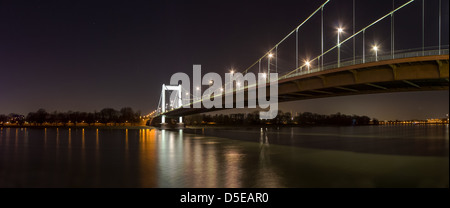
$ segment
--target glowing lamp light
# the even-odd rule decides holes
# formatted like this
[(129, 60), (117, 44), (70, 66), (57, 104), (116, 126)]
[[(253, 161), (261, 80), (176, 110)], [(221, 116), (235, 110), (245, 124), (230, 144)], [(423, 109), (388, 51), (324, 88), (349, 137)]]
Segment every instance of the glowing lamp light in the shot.
[(373, 48), (372, 48), (375, 53), (375, 60), (378, 61), (378, 48), (379, 50), (378, 46), (374, 45)]

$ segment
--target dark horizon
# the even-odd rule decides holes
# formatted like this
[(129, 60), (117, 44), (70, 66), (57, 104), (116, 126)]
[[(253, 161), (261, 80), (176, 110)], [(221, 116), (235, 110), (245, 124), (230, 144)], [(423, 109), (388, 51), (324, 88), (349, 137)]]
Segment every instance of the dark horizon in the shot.
[[(222, 74), (233, 68), (239, 71), (244, 70), (300, 23), (325, 1), (304, 0), (300, 1), (274, 1), (242, 2), (238, 1), (216, 2), (200, 1), (178, 2), (149, 2), (145, 1), (127, 2), (56, 1), (52, 2), (4, 1), (0, 2), (0, 26), (4, 29), (0, 36), (0, 84), (0, 114), (18, 113), (25, 115), (42, 107), (49, 112), (70, 110), (92, 112), (108, 107), (119, 109), (123, 106), (129, 106), (145, 115), (157, 107), (162, 83), (168, 83), (171, 75), (177, 72), (184, 72), (191, 75), (193, 64), (202, 64), (202, 74), (213, 71)], [(338, 113), (364, 115), (383, 120), (440, 118), (448, 114), (449, 98), (448, 90), (443, 91), (394, 93), (339, 97), (280, 103), (280, 111), (309, 112), (324, 114)], [(352, 28), (352, 0), (333, 0), (326, 6), (325, 21), (326, 49), (333, 46), (335, 37), (335, 26), (342, 25), (349, 36)], [(421, 47), (420, 18), (405, 18), (400, 15), (396, 20), (396, 50)], [(368, 0), (357, 4), (356, 31), (385, 14), (392, 8), (392, 0)], [(427, 14), (425, 40), (426, 47), (434, 47), (437, 43), (437, 0), (428, 0), (425, 12)], [(317, 18), (300, 35), (300, 57), (316, 56), (318, 48), (313, 41), (304, 40), (317, 37)], [(379, 43), (383, 53), (389, 52), (389, 21), (382, 23), (378, 32), (368, 32), (367, 39)], [(442, 1), (442, 45), (448, 46), (448, 1)], [(405, 16), (421, 11), (421, 1), (417, 1), (400, 12)], [(350, 58), (352, 54), (352, 45), (342, 48), (342, 59)], [(403, 31), (401, 25), (411, 25), (416, 23), (417, 29)], [(396, 7), (402, 4), (407, 0), (395, 0)]]

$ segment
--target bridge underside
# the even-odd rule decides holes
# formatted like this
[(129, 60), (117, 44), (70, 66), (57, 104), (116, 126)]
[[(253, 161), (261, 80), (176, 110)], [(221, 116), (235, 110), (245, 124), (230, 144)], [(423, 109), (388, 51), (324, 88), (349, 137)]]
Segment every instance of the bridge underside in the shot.
[[(421, 91), (449, 90), (449, 55), (419, 57), (391, 60), (383, 61), (350, 66), (291, 77), (279, 81), (279, 102), (285, 102), (329, 97), (368, 94), (398, 92)], [(196, 109), (191, 108), (187, 109), (177, 109), (164, 114), (169, 117), (174, 116), (183, 116), (214, 111), (223, 110), (223, 108), (217, 109)]]
[(416, 91), (445, 90), (449, 90), (449, 67), (448, 54), (442, 56), (424, 57), (410, 58), (398, 60), (393, 60), (357, 65), (319, 72), (299, 77), (294, 77), (284, 80), (279, 83), (279, 98), (280, 102), (337, 96), (397, 92)]
[(357, 84), (335, 87), (323, 88), (315, 90), (310, 90), (295, 92), (288, 93), (279, 95), (279, 102), (285, 102), (301, 100), (321, 98), (340, 96), (345, 96), (367, 94), (387, 93), (398, 92), (423, 91), (449, 90), (449, 84), (448, 79), (439, 79), (437, 80), (425, 79), (423, 80), (404, 81), (382, 82), (378, 82), (363, 84)]

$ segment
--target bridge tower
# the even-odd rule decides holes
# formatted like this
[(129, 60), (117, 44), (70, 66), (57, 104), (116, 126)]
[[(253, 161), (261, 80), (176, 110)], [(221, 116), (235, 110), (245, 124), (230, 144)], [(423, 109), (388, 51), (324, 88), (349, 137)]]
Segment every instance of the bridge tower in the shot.
[[(175, 96), (171, 96), (170, 105), (168, 106), (174, 109), (181, 108), (182, 106), (182, 86), (180, 85), (174, 86), (162, 84), (161, 101), (161, 114), (167, 112), (166, 105), (166, 99), (165, 94), (166, 96), (166, 91), (174, 91), (176, 92)], [(167, 124), (165, 123), (166, 115), (162, 115), (161, 118), (161, 125)], [(183, 118), (181, 115), (179, 118), (179, 124), (183, 124)], [(174, 97), (173, 99), (171, 98)]]

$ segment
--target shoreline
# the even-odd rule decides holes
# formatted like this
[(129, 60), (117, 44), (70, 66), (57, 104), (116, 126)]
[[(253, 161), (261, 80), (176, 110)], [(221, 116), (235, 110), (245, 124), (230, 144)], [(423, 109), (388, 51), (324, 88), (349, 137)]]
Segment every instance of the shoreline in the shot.
[[(400, 123), (395, 124), (379, 124), (357, 125), (186, 125), (184, 129), (200, 129), (204, 128), (213, 129), (239, 128), (281, 128), (304, 127), (351, 127), (374, 126), (414, 126), (437, 125), (450, 125), (447, 123), (420, 123), (416, 124), (406, 123), (407, 124)], [(113, 129), (151, 129), (153, 128), (158, 129), (160, 128), (155, 126), (137, 125), (77, 125), (14, 125), (8, 124), (10, 125), (0, 125), (0, 128), (90, 128)]]
[(107, 126), (99, 125), (93, 126), (95, 125), (89, 126), (84, 126), (76, 125), (78, 126), (73, 125), (69, 126), (55, 125), (44, 125), (40, 126), (28, 125), (3, 125), (5, 126), (0, 126), (0, 128), (76, 128), (101, 129), (150, 129), (155, 128), (157, 127), (147, 126), (134, 125), (120, 126)]

